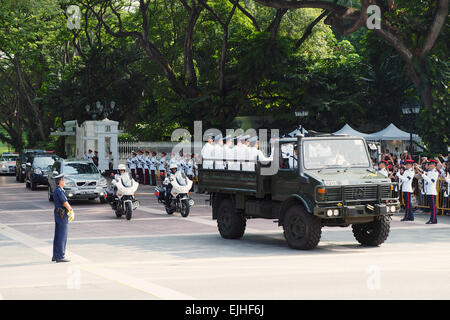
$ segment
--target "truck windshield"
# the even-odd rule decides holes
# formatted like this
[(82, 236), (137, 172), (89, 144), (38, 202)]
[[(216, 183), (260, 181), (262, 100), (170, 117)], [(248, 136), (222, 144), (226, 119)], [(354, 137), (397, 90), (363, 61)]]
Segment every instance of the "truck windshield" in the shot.
[(99, 173), (99, 172), (96, 166), (92, 163), (68, 163), (64, 165), (63, 169), (63, 173), (67, 175), (86, 174), (94, 174)]
[(339, 167), (354, 167), (365, 168), (370, 166), (370, 161), (367, 154), (366, 145), (362, 139), (325, 139), (321, 140), (316, 139), (312, 140), (305, 140), (303, 144), (303, 156), (305, 169), (319, 169)]

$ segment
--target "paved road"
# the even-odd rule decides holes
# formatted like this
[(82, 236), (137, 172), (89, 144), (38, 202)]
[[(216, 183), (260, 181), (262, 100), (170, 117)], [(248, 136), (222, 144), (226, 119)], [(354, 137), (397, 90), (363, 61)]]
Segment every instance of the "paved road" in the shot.
[(0, 299), (244, 299), (450, 299), (450, 217), (439, 217), (439, 225), (425, 225), (427, 215), (418, 215), (415, 222), (400, 222), (400, 216), (393, 217), (391, 233), (386, 243), (376, 248), (360, 247), (353, 238), (350, 228), (324, 228), (319, 246), (314, 251), (298, 251), (288, 248), (282, 235), (282, 230), (273, 221), (256, 219), (248, 221), (246, 234), (242, 240), (225, 240), (220, 237), (203, 195), (195, 195), (196, 204), (188, 218), (182, 218), (178, 213), (168, 217), (161, 205), (155, 202), (152, 187), (142, 186), (138, 192), (142, 207), (135, 211), (131, 221), (116, 218), (109, 205), (86, 201), (72, 204), (76, 213), (76, 220), (70, 224), (66, 256), (71, 259), (71, 263), (50, 263), (54, 228), (52, 203), (48, 202), (46, 188), (42, 187), (37, 191), (30, 190), (10, 176), (0, 176)]

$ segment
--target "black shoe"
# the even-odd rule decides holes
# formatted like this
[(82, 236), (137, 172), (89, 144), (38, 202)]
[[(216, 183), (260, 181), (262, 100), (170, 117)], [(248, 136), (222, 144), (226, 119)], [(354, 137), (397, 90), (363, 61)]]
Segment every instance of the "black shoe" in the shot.
[(61, 258), (63, 259), (56, 259), (56, 261), (57, 263), (62, 262), (69, 262), (71, 261), (65, 258)]
[(434, 221), (429, 221), (425, 223), (428, 224), (437, 224), (437, 221), (433, 222)]
[(408, 221), (411, 220), (405, 217), (400, 220), (401, 221)]
[(52, 257), (52, 262), (56, 261), (56, 258), (54, 257)]
[(410, 219), (406, 219), (409, 221), (414, 221), (414, 218), (408, 218)]

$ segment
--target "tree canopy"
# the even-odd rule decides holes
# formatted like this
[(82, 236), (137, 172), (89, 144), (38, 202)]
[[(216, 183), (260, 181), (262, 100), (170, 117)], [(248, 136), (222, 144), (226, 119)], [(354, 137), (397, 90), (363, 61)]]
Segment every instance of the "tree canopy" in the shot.
[[(294, 110), (309, 111), (309, 116), (302, 120), (306, 127), (320, 131), (330, 132), (339, 129), (345, 122), (362, 131), (379, 130), (391, 122), (410, 128), (401, 114), (402, 104), (416, 99), (422, 106), (417, 128), (429, 147), (439, 152), (449, 144), (448, 115), (449, 88), (448, 33), (448, 0), (420, 1), (394, 0), (384, 1), (186, 0), (57, 0), (1, 0), (0, 17), (0, 139), (20, 150), (24, 147), (51, 144), (58, 148), (62, 141), (50, 137), (50, 132), (61, 127), (64, 121), (76, 119), (80, 122), (93, 117), (86, 107), (115, 101), (116, 107), (107, 118), (120, 121), (122, 129), (138, 140), (164, 140), (169, 138), (173, 129), (181, 127), (192, 129), (195, 120), (203, 120), (204, 127), (231, 128), (236, 117), (257, 115), (270, 120), (266, 125), (288, 130), (297, 125)], [(367, 7), (376, 3), (381, 9), (381, 29), (368, 30), (365, 24), (368, 18)]]

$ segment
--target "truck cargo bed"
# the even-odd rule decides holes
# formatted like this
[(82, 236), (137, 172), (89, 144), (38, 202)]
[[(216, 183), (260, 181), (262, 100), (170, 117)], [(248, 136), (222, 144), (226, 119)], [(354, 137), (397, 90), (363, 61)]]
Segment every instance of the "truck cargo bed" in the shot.
[(201, 169), (199, 172), (199, 192), (204, 193), (205, 191), (210, 192), (237, 192), (237, 191), (245, 193), (256, 194), (257, 190), (257, 174), (253, 171), (242, 171), (220, 170)]

